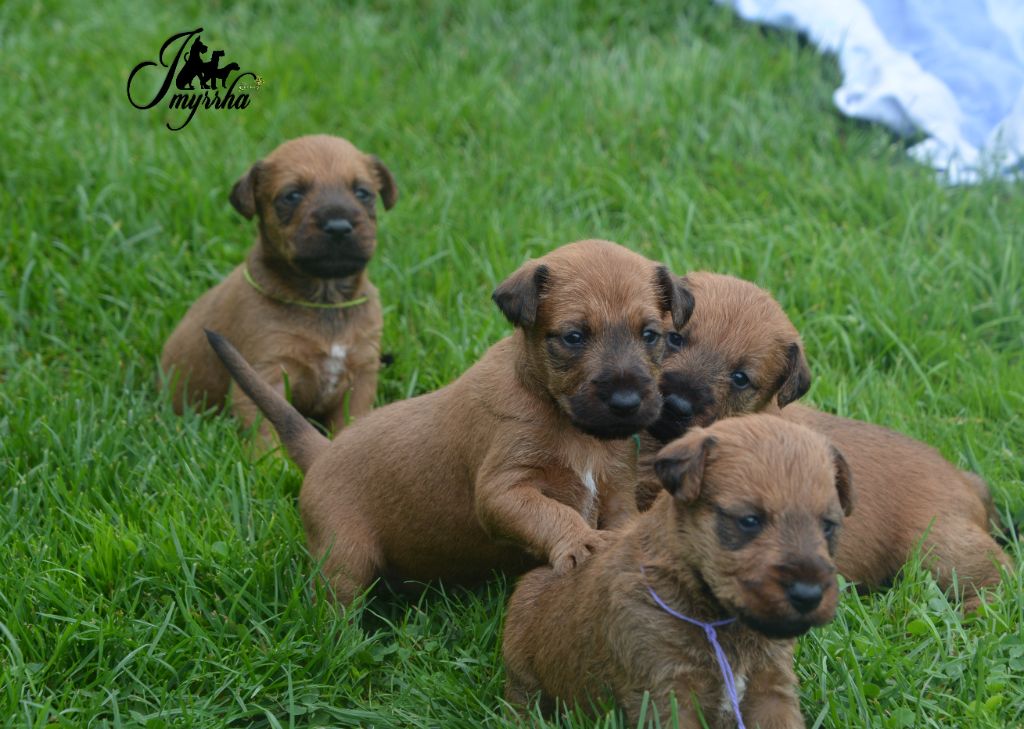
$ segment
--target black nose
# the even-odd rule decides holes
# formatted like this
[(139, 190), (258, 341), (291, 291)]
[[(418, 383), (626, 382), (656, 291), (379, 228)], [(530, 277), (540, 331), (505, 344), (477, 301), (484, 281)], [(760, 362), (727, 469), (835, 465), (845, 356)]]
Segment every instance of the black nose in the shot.
[(607, 404), (610, 410), (618, 415), (628, 415), (634, 413), (640, 408), (642, 401), (640, 393), (635, 390), (629, 389), (619, 389), (611, 393), (607, 400)]
[(681, 418), (688, 418), (694, 416), (694, 409), (693, 404), (689, 399), (677, 394), (670, 394), (664, 398), (664, 407), (674, 415)]
[(349, 220), (342, 218), (333, 218), (324, 222), (321, 227), (323, 232), (336, 236), (342, 236), (350, 234), (353, 230), (353, 227)]
[(799, 613), (807, 613), (813, 610), (820, 604), (823, 594), (823, 587), (821, 584), (804, 582), (794, 582), (787, 588), (786, 593), (791, 604)]

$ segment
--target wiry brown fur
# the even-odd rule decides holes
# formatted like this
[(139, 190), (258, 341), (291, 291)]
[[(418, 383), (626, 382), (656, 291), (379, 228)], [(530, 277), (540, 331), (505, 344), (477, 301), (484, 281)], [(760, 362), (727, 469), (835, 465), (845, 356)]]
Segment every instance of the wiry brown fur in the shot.
[[(233, 375), (275, 424), (288, 451), (297, 453), (307, 474), (298, 501), (312, 555), (319, 558), (339, 600), (346, 603), (381, 573), (422, 580), (434, 578), (473, 579), (495, 568), (521, 569), (542, 559), (562, 573), (585, 561), (605, 538), (597, 527), (614, 527), (634, 513), (635, 454), (628, 435), (648, 425), (661, 408), (656, 379), (663, 348), (660, 338), (645, 342), (643, 331), (653, 328), (660, 333), (665, 312), (671, 311), (681, 327), (693, 303), (660, 266), (611, 242), (585, 241), (564, 246), (522, 267), (494, 291), (497, 304), (518, 329), (495, 345), (459, 379), (438, 391), (379, 408), (341, 432), (331, 443), (319, 443), (294, 416), (284, 417), (288, 406), (272, 391), (253, 386), (252, 373), (226, 362)], [(621, 391), (635, 392), (640, 401), (634, 413), (618, 416), (605, 407), (602, 399)], [(570, 348), (561, 339), (574, 328), (587, 332), (586, 345)]]
[[(227, 399), (231, 378), (205, 341), (204, 328), (222, 332), (270, 384), (283, 392), (286, 375), (293, 403), (300, 412), (338, 430), (343, 426), (343, 399), (349, 392), (348, 413), (359, 418), (371, 409), (376, 393), (382, 323), (380, 299), (364, 270), (376, 247), (376, 216), (374, 199), (379, 193), (388, 209), (396, 202), (397, 190), (388, 168), (340, 137), (317, 135), (289, 140), (251, 168), (232, 188), (231, 203), (245, 218), (259, 217), (259, 235), (246, 260), (221, 283), (204, 293), (192, 306), (166, 342), (160, 366), (172, 383), (174, 408), (179, 414), (188, 402), (220, 407)], [(232, 410), (247, 426), (256, 418), (257, 408), (243, 393), (233, 393)], [(331, 304), (363, 297), (368, 301), (350, 308), (308, 308), (280, 300)], [(323, 227), (328, 221), (346, 219), (354, 229), (347, 235), (328, 234)], [(256, 290), (242, 277), (245, 264), (254, 279), (270, 296)], [(302, 197), (292, 205), (284, 197), (294, 190)], [(359, 200), (355, 192), (360, 186), (371, 194)]]
[[(966, 590), (965, 610), (977, 606), (976, 588), (999, 582), (1001, 565), (1009, 567), (1013, 564), (988, 533), (995, 513), (987, 487), (977, 475), (956, 469), (932, 447), (882, 427), (821, 412), (799, 404), (785, 404), (777, 389), (788, 379), (787, 353), (794, 345), (803, 350), (795, 328), (769, 293), (746, 281), (718, 274), (694, 273), (683, 278), (696, 299), (695, 312), (684, 331), (683, 347), (666, 353), (661, 384), (666, 400), (661, 421), (669, 417), (670, 388), (680, 394), (715, 388), (716, 395), (689, 420), (676, 418), (673, 426), (660, 421), (660, 428), (674, 435), (693, 423), (704, 425), (721, 418), (759, 411), (772, 412), (785, 420), (805, 425), (829, 436), (848, 459), (858, 491), (858, 511), (846, 522), (836, 561), (842, 575), (868, 589), (887, 587), (919, 543), (926, 555), (925, 562), (943, 588), (951, 587), (953, 570)], [(641, 459), (639, 500), (649, 502), (657, 483), (652, 464), (658, 441), (647, 434)], [(752, 384), (745, 392), (727, 386), (729, 372), (745, 370)]]
[[(561, 577), (546, 567), (530, 572), (518, 582), (506, 615), (503, 649), (507, 676), (506, 699), (520, 706), (539, 693), (546, 710), (557, 700), (585, 706), (611, 695), (635, 724), (645, 690), (665, 722), (673, 692), (680, 705), (680, 726), (699, 726), (690, 695), (695, 695), (710, 727), (736, 726), (721, 672), (703, 630), (666, 613), (648, 593), (648, 584), (672, 609), (704, 623), (739, 616), (739, 621), (716, 629), (742, 694), (741, 712), (748, 727), (802, 727), (796, 676), (792, 668), (793, 636), (832, 620), (839, 596), (830, 552), (836, 538), (825, 535), (826, 521), (838, 527), (851, 504), (851, 485), (842, 458), (822, 435), (763, 415), (725, 420), (706, 429), (697, 428), (662, 449), (656, 460), (667, 491), (580, 569)], [(788, 595), (795, 581), (816, 585), (822, 590), (818, 602), (799, 611)], [(763, 530), (739, 544), (737, 518), (753, 513), (763, 517)]]

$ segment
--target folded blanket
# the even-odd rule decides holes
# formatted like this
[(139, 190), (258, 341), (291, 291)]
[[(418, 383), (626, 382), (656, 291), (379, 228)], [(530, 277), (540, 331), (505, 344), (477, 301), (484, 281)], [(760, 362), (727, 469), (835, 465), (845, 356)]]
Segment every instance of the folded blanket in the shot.
[(883, 123), (904, 136), (921, 131), (929, 137), (908, 150), (913, 159), (932, 165), (951, 184), (968, 184), (993, 175), (1015, 180), (1024, 177), (1024, 4), (1018, 0), (716, 0), (732, 7), (745, 19), (800, 31), (822, 50), (837, 53), (844, 81), (833, 97), (838, 109), (849, 116)]

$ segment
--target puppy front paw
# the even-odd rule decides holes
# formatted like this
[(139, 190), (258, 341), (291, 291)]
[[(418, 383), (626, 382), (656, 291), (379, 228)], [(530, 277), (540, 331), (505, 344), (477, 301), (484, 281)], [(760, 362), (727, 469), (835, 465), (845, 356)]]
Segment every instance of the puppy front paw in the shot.
[(562, 575), (581, 565), (606, 544), (608, 537), (607, 533), (593, 529), (588, 529), (577, 533), (556, 543), (550, 555), (550, 561), (556, 575)]

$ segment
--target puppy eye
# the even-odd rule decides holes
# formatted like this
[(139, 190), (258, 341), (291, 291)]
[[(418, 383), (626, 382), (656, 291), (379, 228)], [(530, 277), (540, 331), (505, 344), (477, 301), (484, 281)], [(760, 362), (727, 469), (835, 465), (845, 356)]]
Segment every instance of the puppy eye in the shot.
[(298, 189), (287, 192), (283, 197), (284, 201), (290, 204), (296, 204), (302, 200), (304, 196), (303, 191)]
[(564, 344), (571, 347), (579, 346), (583, 343), (585, 338), (583, 333), (577, 330), (571, 330), (571, 331), (564, 333), (561, 338)]
[(683, 346), (684, 339), (682, 335), (674, 331), (670, 331), (666, 336), (666, 342), (669, 347), (673, 349), (679, 349)]
[(827, 519), (824, 519), (822, 525), (823, 532), (826, 538), (831, 538), (835, 533), (838, 527), (837, 523)]
[(741, 371), (736, 371), (730, 374), (730, 378), (733, 385), (738, 389), (743, 390), (750, 386), (750, 381), (747, 375)]
[(374, 197), (373, 193), (368, 189), (362, 186), (357, 186), (354, 191), (355, 196), (362, 202), (365, 203), (372, 201)]
[(740, 529), (742, 531), (747, 534), (755, 534), (761, 531), (763, 527), (763, 522), (762, 518), (756, 515), (747, 515), (736, 518), (736, 522)]
[(658, 331), (648, 328), (643, 331), (642, 335), (645, 343), (649, 345), (653, 345), (660, 339), (661, 335)]

